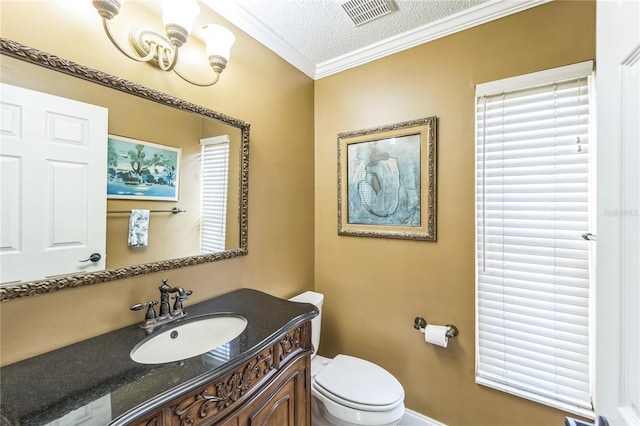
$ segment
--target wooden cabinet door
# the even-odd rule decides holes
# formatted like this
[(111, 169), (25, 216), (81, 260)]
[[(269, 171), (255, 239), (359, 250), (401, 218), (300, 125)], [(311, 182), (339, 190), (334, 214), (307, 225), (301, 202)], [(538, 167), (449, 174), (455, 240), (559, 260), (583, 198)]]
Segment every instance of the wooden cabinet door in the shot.
[[(239, 424), (250, 426), (310, 426), (310, 397), (308, 397), (307, 387), (310, 379), (310, 362), (308, 354), (296, 361), (286, 368), (274, 382), (248, 407), (240, 415)], [(244, 413), (247, 413), (245, 418)]]

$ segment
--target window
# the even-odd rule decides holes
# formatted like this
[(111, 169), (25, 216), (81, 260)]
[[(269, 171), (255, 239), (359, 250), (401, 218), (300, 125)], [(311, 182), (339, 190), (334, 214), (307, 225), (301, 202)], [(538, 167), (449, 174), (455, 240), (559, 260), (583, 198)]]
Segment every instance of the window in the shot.
[(200, 254), (206, 254), (225, 251), (227, 199), (229, 156), (229, 137), (225, 135), (201, 140), (201, 172), (202, 180), (201, 203), (201, 231)]
[(476, 382), (494, 388), (577, 414), (592, 417), (590, 369), (590, 253), (594, 245), (582, 237), (582, 233), (595, 232), (590, 226), (590, 206), (592, 199), (590, 188), (590, 110), (592, 62), (584, 63), (479, 85), (476, 92)]

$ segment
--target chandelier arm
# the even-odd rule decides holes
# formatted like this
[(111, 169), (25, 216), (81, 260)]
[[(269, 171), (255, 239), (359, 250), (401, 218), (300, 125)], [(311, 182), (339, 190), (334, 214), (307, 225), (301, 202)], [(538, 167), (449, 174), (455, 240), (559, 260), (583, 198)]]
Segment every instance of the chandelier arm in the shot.
[(214, 79), (210, 82), (205, 83), (201, 83), (194, 81), (180, 73), (177, 69), (174, 68), (173, 71), (176, 74), (182, 79), (187, 82), (194, 85), (202, 87), (208, 87), (214, 85), (219, 80), (220, 74), (219, 72), (215, 72), (215, 74)]
[(129, 58), (136, 61), (141, 62), (147, 62), (154, 58), (156, 48), (153, 44), (151, 47), (147, 55), (143, 57), (135, 56), (131, 54), (121, 47), (119, 43), (115, 39), (112, 35), (110, 29), (109, 24), (109, 20), (103, 17), (102, 19), (103, 23), (103, 27), (107, 36), (114, 46), (122, 53)]
[[(172, 49), (173, 56), (170, 61), (170, 65), (167, 67), (160, 66), (162, 67), (160, 68), (164, 70), (162, 71), (172, 71), (176, 65), (178, 61), (179, 53), (179, 47), (175, 46), (173, 46), (173, 51)], [(160, 64), (160, 59), (159, 62)]]
[(177, 47), (173, 51), (173, 58), (167, 55), (166, 59), (169, 60), (169, 65), (165, 66), (164, 64), (165, 54), (167, 49), (158, 46), (157, 53), (157, 57), (158, 65), (162, 71), (171, 71), (175, 65), (177, 58)]

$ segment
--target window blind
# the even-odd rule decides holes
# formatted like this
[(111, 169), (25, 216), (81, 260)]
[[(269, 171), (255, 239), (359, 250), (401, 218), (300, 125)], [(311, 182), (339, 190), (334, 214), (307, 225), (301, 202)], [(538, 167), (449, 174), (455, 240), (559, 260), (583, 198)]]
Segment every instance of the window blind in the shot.
[(200, 254), (206, 254), (225, 251), (227, 199), (228, 175), (229, 159), (229, 136), (206, 138), (201, 141), (201, 173), (202, 179), (201, 202)]
[(476, 98), (476, 325), (476, 382), (542, 403), (585, 416), (592, 416), (590, 370), (590, 244), (580, 234), (590, 231), (589, 214), (590, 88), (591, 62), (478, 86)]

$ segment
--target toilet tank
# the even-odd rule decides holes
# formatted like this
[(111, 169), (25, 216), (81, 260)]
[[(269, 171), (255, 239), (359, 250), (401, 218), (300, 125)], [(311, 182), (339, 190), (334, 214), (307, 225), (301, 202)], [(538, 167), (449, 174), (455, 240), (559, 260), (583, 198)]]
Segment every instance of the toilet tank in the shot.
[(321, 329), (322, 306), (324, 298), (323, 294), (311, 291), (307, 291), (288, 300), (293, 302), (308, 303), (315, 305), (320, 313), (311, 321), (312, 327), (312, 340), (313, 350), (312, 357), (315, 356), (319, 346)]

